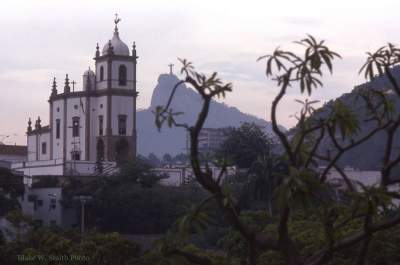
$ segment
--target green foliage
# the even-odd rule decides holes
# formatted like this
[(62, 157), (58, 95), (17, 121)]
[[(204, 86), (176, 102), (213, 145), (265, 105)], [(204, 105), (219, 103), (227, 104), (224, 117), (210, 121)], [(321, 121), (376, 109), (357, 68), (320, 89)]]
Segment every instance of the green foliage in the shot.
[(373, 80), (376, 74), (381, 75), (388, 73), (388, 68), (396, 65), (399, 63), (400, 53), (400, 49), (396, 47), (392, 43), (388, 43), (388, 45), (380, 47), (376, 52), (373, 53), (367, 52), (368, 57), (366, 63), (360, 68), (360, 73), (364, 72), (365, 79)]
[(18, 227), (22, 226), (22, 225), (31, 223), (31, 217), (28, 215), (23, 214), (19, 209), (18, 210), (14, 210), (7, 213), (6, 218), (13, 226)]
[(292, 167), (289, 168), (289, 173), (287, 176), (283, 176), (283, 180), (277, 191), (278, 200), (278, 204), (281, 208), (286, 205), (289, 205), (293, 207), (298, 206), (302, 206), (306, 208), (313, 206), (313, 202), (316, 198), (317, 193), (321, 191), (322, 185), (316, 177), (316, 173), (308, 169), (299, 169)]
[(181, 217), (176, 221), (178, 236), (182, 242), (186, 241), (188, 239), (189, 233), (193, 230), (198, 234), (202, 235), (208, 226), (213, 223), (211, 218), (208, 213), (202, 210), (200, 207), (190, 206), (189, 210), (187, 211), (185, 215)]
[(62, 265), (75, 264), (79, 265), (90, 264), (115, 265), (130, 265), (132, 261), (138, 258), (140, 254), (140, 250), (139, 246), (123, 238), (118, 233), (102, 234), (90, 231), (81, 243), (78, 231), (71, 231), (63, 232), (43, 228), (38, 230), (33, 230), (28, 233), (25, 240), (14, 243), (14, 242), (9, 243), (0, 246), (0, 264), (14, 265), (18, 265), (22, 264), (17, 255), (29, 255), (33, 256), (40, 255), (48, 259), (43, 261), (36, 260), (31, 263), (37, 265), (49, 265), (55, 262), (49, 259), (51, 257), (66, 257), (72, 255), (86, 258), (90, 261), (80, 260), (71, 261), (66, 259), (57, 261), (57, 264)]
[(60, 184), (59, 177), (55, 176), (42, 176), (36, 180), (32, 185), (32, 188), (43, 188), (58, 187)]
[[(328, 243), (324, 227), (319, 215), (309, 215), (301, 211), (297, 211), (288, 225), (290, 234), (291, 234), (296, 245), (303, 255), (307, 257), (319, 250)], [(400, 236), (400, 228), (394, 228), (387, 231), (378, 233), (372, 242), (368, 255), (368, 259), (371, 264), (397, 264), (400, 260), (399, 248)], [(242, 259), (246, 257), (248, 249), (244, 240), (237, 231), (232, 231), (219, 241), (221, 246), (227, 254), (235, 258)], [(277, 229), (276, 220), (266, 217), (262, 217), (264, 213), (254, 214), (250, 214), (246, 213), (246, 224), (250, 225), (257, 230), (261, 228), (264, 233), (277, 237), (278, 236)], [(353, 264), (358, 252), (357, 248), (345, 249), (335, 254), (333, 261), (328, 264), (343, 264), (348, 265)], [(271, 251), (264, 251), (258, 258), (258, 264), (284, 265), (284, 260), (279, 252)], [(356, 232), (362, 221), (354, 219), (337, 231), (334, 235), (336, 239), (340, 239), (351, 233)], [(341, 223), (343, 219), (347, 219), (347, 214), (343, 209), (339, 211), (340, 215), (336, 222)]]
[(229, 161), (240, 168), (250, 168), (253, 164), (260, 157), (265, 156), (268, 150), (268, 141), (269, 139), (261, 127), (253, 123), (243, 123), (240, 127), (236, 128), (230, 128), (227, 132), (227, 136), (226, 140), (222, 143), (220, 148), (217, 152), (217, 156), (222, 157), (226, 157), (228, 161)]
[(266, 55), (257, 59), (260, 60), (266, 59), (266, 75), (269, 76), (273, 75), (275, 67), (279, 75), (276, 78), (279, 86), (290, 81), (299, 83), (301, 94), (306, 90), (310, 96), (313, 89), (323, 85), (319, 78), (322, 76), (322, 66), (325, 65), (331, 73), (332, 71), (332, 62), (335, 57), (340, 58), (340, 55), (335, 52), (331, 51), (328, 47), (324, 45), (324, 41), (319, 42), (312, 36), (308, 34), (308, 37), (295, 43), (305, 47), (304, 58), (298, 56), (294, 53), (282, 50), (278, 48), (274, 51), (272, 55)]
[[(255, 216), (247, 216), (237, 208), (238, 204), (227, 188), (213, 179), (209, 170), (202, 170), (200, 166), (202, 161), (198, 153), (198, 136), (207, 117), (211, 99), (215, 96), (224, 96), (224, 91), (230, 91), (230, 84), (223, 86), (215, 73), (210, 77), (197, 73), (190, 62), (183, 60), (182, 72), (187, 76), (183, 82), (189, 82), (202, 98), (203, 104), (195, 125), (191, 127), (185, 124), (176, 124), (173, 118), (176, 114), (169, 108), (177, 86), (173, 90), (165, 107), (157, 107), (156, 112), (156, 124), (159, 129), (165, 121), (170, 126), (185, 127), (191, 136), (191, 162), (196, 179), (213, 196), (233, 231), (221, 241), (228, 258), (233, 257), (243, 263), (254, 265), (261, 263), (297, 265), (298, 264), (355, 264), (365, 264), (361, 260), (367, 255), (366, 259), (374, 257), (368, 248), (369, 240), (379, 232), (400, 223), (400, 215), (392, 215), (390, 202), (399, 195), (388, 191), (389, 173), (400, 161), (400, 155), (392, 153), (395, 132), (400, 126), (400, 116), (391, 119), (394, 109), (383, 93), (377, 95), (380, 106), (374, 105), (376, 100), (364, 95), (365, 106), (361, 107), (371, 116), (368, 121), (375, 120), (370, 129), (360, 135), (360, 120), (357, 112), (339, 99), (329, 105), (329, 113), (317, 112), (312, 106), (316, 101), (296, 101), (303, 105), (294, 134), (287, 134), (279, 127), (277, 119), (277, 110), (279, 103), (293, 85), (299, 86), (301, 94), (307, 91), (309, 96), (317, 87), (322, 87), (323, 67), (332, 72), (332, 61), (340, 56), (308, 34), (308, 37), (296, 43), (304, 47), (304, 54), (300, 56), (292, 52), (277, 48), (272, 54), (258, 58), (266, 60), (266, 75), (276, 81), (280, 91), (272, 102), (271, 113), (272, 129), (284, 147), (287, 169), (275, 175), (281, 177), (276, 188), (278, 215), (274, 216), (272, 210), (263, 227), (253, 220)], [(381, 187), (362, 187), (362, 192), (357, 192), (348, 177), (340, 169), (338, 162), (351, 149), (365, 142), (384, 129), (387, 135), (383, 159)], [(252, 128), (244, 128), (246, 132), (232, 139), (230, 147), (226, 142), (223, 155), (243, 167), (251, 168), (259, 158), (267, 153), (263, 147), (266, 141), (260, 139), (266, 136), (256, 133), (255, 141), (245, 142), (252, 138), (249, 132)], [(198, 264), (214, 264), (208, 259), (204, 259), (185, 243), (192, 227), (199, 215), (194, 208), (178, 222), (180, 234), (185, 233), (184, 238), (170, 234), (163, 240), (161, 250), (164, 256), (176, 255)], [(381, 75), (386, 74), (397, 95), (400, 96), (400, 88), (393, 76), (390, 67), (400, 63), (400, 50), (390, 44), (369, 55), (367, 62), (362, 69), (372, 80), (375, 70)], [(332, 186), (325, 184), (329, 171), (333, 168), (337, 169), (350, 191), (342, 197), (332, 197)], [(265, 167), (261, 166), (255, 170), (256, 174), (272, 176), (271, 163)], [(321, 150), (320, 144), (332, 147), (334, 152)], [(318, 168), (321, 161), (328, 166), (320, 171)], [(249, 160), (243, 162), (235, 154), (241, 155)], [(195, 257), (188, 253), (196, 253)], [(232, 184), (228, 180), (225, 184)]]
[(341, 135), (342, 139), (353, 136), (358, 133), (359, 129), (359, 122), (355, 113), (345, 104), (341, 100), (336, 100), (331, 110), (330, 116), (328, 120), (328, 127), (332, 128), (333, 132), (339, 131)]
[(19, 209), (20, 206), (19, 203), (16, 198), (10, 198), (4, 194), (0, 193), (0, 216), (4, 216), (10, 211)]
[(90, 252), (90, 262), (93, 264), (113, 264), (117, 265), (130, 264), (133, 260), (139, 256), (140, 252), (139, 246), (121, 237), (118, 233), (102, 234), (97, 233), (93, 233), (88, 235), (84, 242), (79, 246), (79, 249), (75, 250), (82, 255), (88, 255)]
[(165, 232), (175, 221), (177, 218), (185, 213), (185, 207), (189, 207), (191, 203), (201, 199), (205, 194), (200, 191), (196, 192), (189, 189), (158, 186), (151, 188), (143, 188), (137, 185), (130, 185), (122, 183), (101, 190), (96, 195), (89, 210), (92, 214), (97, 216), (96, 225), (107, 231), (119, 231), (125, 233), (156, 234)]
[(9, 194), (10, 196), (15, 197), (20, 196), (24, 191), (23, 179), (22, 176), (14, 175), (9, 169), (0, 167), (0, 192), (4, 192), (5, 194)]
[(382, 91), (375, 89), (360, 89), (357, 94), (357, 97), (361, 97), (364, 100), (365, 104), (367, 121), (374, 120), (378, 121), (378, 124), (382, 122), (380, 121), (393, 119), (396, 112), (395, 102), (393, 98), (389, 98), (387, 94), (390, 90), (386, 89)]
[(140, 184), (143, 187), (152, 187), (156, 185), (162, 177), (159, 176), (150, 169), (152, 169), (151, 165), (141, 158), (137, 158), (134, 160), (120, 165), (120, 172), (118, 175), (114, 176), (109, 180), (119, 183), (123, 182), (124, 183)]

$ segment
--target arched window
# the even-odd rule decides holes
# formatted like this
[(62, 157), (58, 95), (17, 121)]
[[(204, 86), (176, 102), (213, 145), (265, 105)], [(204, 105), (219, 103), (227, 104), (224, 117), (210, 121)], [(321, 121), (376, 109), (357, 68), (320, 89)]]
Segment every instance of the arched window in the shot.
[(72, 120), (72, 136), (75, 137), (79, 137), (80, 125), (80, 118), (78, 117), (73, 117)]
[(127, 82), (127, 70), (125, 65), (120, 65), (119, 68), (119, 85), (121, 86), (125, 86)]
[(118, 140), (115, 145), (116, 158), (115, 159), (118, 164), (128, 161), (130, 157), (130, 152), (129, 154), (130, 147), (129, 143), (126, 139), (122, 138)]
[(100, 81), (103, 81), (104, 79), (104, 69), (102, 65), (100, 68)]
[(127, 116), (125, 115), (118, 115), (118, 129), (119, 135), (126, 135), (126, 126), (127, 128), (126, 124)]
[(103, 161), (104, 159), (104, 143), (102, 139), (99, 139), (97, 142), (97, 143), (96, 147), (97, 151), (96, 157), (97, 161)]

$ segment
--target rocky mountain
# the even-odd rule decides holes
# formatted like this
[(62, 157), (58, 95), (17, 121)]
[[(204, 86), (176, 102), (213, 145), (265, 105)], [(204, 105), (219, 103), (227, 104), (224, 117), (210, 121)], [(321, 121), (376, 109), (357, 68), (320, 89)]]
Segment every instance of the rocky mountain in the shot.
[[(167, 153), (174, 155), (180, 153), (185, 152), (187, 138), (186, 131), (182, 128), (169, 128), (165, 125), (159, 133), (155, 125), (155, 118), (152, 112), (159, 105), (165, 105), (174, 86), (180, 81), (177, 76), (170, 74), (161, 74), (158, 79), (158, 83), (153, 91), (150, 108), (137, 112), (138, 149), (138, 153), (146, 156), (151, 153), (161, 156)], [(271, 124), (264, 120), (249, 114), (244, 113), (234, 107), (227, 106), (226, 104), (213, 101), (210, 107), (210, 112), (204, 127), (209, 128), (216, 128), (232, 126), (237, 127), (244, 122), (253, 122), (263, 127), (268, 131), (271, 131)], [(192, 89), (183, 84), (177, 90), (172, 103), (172, 108), (176, 111), (181, 111), (185, 113), (176, 120), (179, 122), (184, 122), (190, 125), (194, 123), (196, 119), (202, 103), (199, 95)]]
[[(344, 94), (340, 97), (325, 104), (322, 108), (318, 110), (316, 115), (324, 117), (330, 112), (330, 108), (334, 103), (335, 101), (339, 100), (351, 108), (356, 115), (359, 121), (359, 137), (365, 135), (376, 127), (376, 122), (365, 122), (367, 116), (365, 102), (362, 98), (358, 96), (360, 90), (369, 89), (385, 91), (388, 91), (387, 98), (394, 103), (397, 113), (400, 112), (400, 100), (396, 94), (390, 91), (392, 86), (388, 79), (385, 75), (375, 77), (373, 80), (354, 87), (354, 89), (349, 93)], [(340, 160), (338, 164), (344, 167), (347, 166), (362, 170), (380, 170), (380, 163), (382, 160), (387, 136), (385, 132), (381, 131), (373, 136), (372, 138), (347, 152)], [(323, 154), (332, 144), (326, 137), (320, 146), (322, 146), (321, 150)], [(392, 73), (397, 81), (400, 82), (400, 67), (392, 67)], [(395, 142), (400, 142), (400, 133), (398, 130), (395, 135)], [(397, 155), (399, 152), (399, 148), (394, 148), (393, 155)]]

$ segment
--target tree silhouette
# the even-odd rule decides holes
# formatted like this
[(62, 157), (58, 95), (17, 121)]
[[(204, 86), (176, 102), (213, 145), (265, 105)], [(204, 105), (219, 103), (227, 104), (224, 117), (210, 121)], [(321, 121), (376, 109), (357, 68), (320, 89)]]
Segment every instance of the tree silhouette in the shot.
[[(317, 111), (312, 107), (313, 101), (299, 101), (303, 106), (291, 135), (287, 135), (278, 125), (278, 107), (290, 88), (298, 89), (301, 94), (306, 93), (310, 96), (316, 88), (324, 86), (321, 80), (325, 71), (332, 73), (334, 60), (341, 57), (335, 52), (330, 50), (323, 41), (319, 41), (309, 35), (296, 43), (304, 49), (301, 55), (278, 48), (271, 54), (258, 58), (266, 62), (266, 76), (276, 82), (279, 91), (271, 105), (271, 119), (273, 131), (283, 146), (287, 168), (279, 177), (279, 184), (276, 189), (278, 214), (271, 219), (276, 228), (274, 233), (256, 230), (245, 222), (235, 199), (221, 183), (223, 173), (226, 169), (226, 163), (222, 163), (221, 174), (214, 178), (207, 163), (202, 167), (198, 149), (198, 137), (209, 112), (210, 101), (214, 97), (222, 97), (233, 89), (231, 84), (224, 84), (215, 73), (209, 76), (196, 72), (190, 62), (181, 59), (183, 65), (181, 73), (186, 77), (174, 87), (166, 105), (157, 107), (155, 113), (155, 122), (159, 129), (165, 122), (170, 126), (182, 127), (187, 129), (191, 138), (190, 159), (194, 174), (198, 183), (211, 195), (178, 221), (167, 236), (161, 249), (165, 256), (180, 256), (195, 264), (216, 264), (211, 257), (202, 256), (186, 251), (184, 247), (188, 234), (196, 227), (200, 230), (210, 224), (203, 209), (210, 200), (214, 200), (223, 214), (227, 223), (240, 234), (247, 246), (247, 262), (251, 265), (255, 265), (260, 254), (269, 251), (281, 253), (286, 265), (306, 265), (329, 264), (334, 258), (336, 253), (344, 249), (359, 249), (355, 259), (355, 264), (365, 264), (369, 246), (375, 234), (400, 224), (400, 212), (392, 204), (393, 199), (400, 198), (399, 192), (391, 189), (391, 185), (400, 182), (400, 180), (391, 178), (391, 171), (400, 161), (400, 155), (394, 155), (395, 142), (394, 135), (400, 125), (400, 114), (394, 110), (384, 93), (379, 94), (375, 91), (363, 90), (359, 92), (365, 102), (365, 112), (369, 114), (366, 120), (360, 121), (354, 111), (340, 100), (330, 107), (329, 115), (323, 117), (313, 114)], [(383, 130), (387, 135), (381, 173), (381, 180), (378, 186), (366, 187), (361, 184), (356, 186), (338, 165), (340, 158), (353, 148), (369, 140), (377, 133)], [(296, 209), (304, 209), (313, 213), (323, 229), (323, 246), (310, 255), (303, 255), (294, 239), (296, 235), (290, 233), (289, 226), (291, 217)], [(391, 73), (391, 68), (400, 62), (400, 51), (394, 45), (389, 44), (370, 54), (361, 70), (368, 79), (373, 79), (376, 74), (388, 76), (393, 91), (400, 97), (400, 87)], [(181, 112), (169, 108), (180, 83), (188, 83), (202, 97), (203, 103), (196, 122), (192, 125), (175, 122), (174, 117)], [(330, 187), (326, 179), (331, 169), (337, 169), (347, 186), (346, 195), (349, 201), (340, 204), (324, 193)], [(360, 131), (360, 122), (366, 122), (373, 125), (370, 131)], [(325, 152), (321, 152), (320, 146), (323, 139), (330, 148)], [(348, 229), (349, 224), (358, 224), (356, 228)], [(323, 163), (327, 165), (321, 171), (318, 166)]]

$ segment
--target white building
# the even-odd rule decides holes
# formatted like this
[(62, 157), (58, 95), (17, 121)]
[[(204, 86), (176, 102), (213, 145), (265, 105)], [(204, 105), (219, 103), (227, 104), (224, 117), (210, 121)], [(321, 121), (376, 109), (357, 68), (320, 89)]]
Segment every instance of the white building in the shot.
[(30, 118), (28, 123), (27, 134), (28, 157), (27, 162), (13, 164), (11, 168), (30, 176), (39, 175), (63, 175), (67, 174), (82, 175), (92, 175), (96, 170), (96, 161), (104, 161), (105, 166), (113, 165), (117, 162), (136, 156), (136, 100), (137, 96), (136, 83), (136, 72), (137, 56), (134, 42), (131, 51), (128, 47), (119, 37), (118, 26), (120, 19), (116, 18), (112, 39), (105, 43), (101, 51), (97, 45), (94, 59), (95, 63), (94, 72), (89, 68), (83, 75), (83, 86), (81, 91), (75, 91), (75, 82), (70, 82), (67, 74), (62, 92), (54, 79), (49, 100), (49, 125), (42, 126), (40, 116), (33, 126)]
[(62, 187), (34, 188), (25, 186), (25, 192), (23, 196), (19, 200), (21, 207), (23, 213), (31, 216), (34, 223), (40, 226), (51, 226), (70, 227), (76, 223), (77, 223), (74, 209), (67, 209), (61, 205), (62, 197)]
[[(357, 190), (361, 190), (361, 185), (360, 187), (359, 182), (368, 187), (373, 187), (371, 186), (379, 185), (380, 181), (381, 173), (380, 171), (370, 171), (366, 170), (362, 171), (349, 167), (344, 167), (343, 172), (349, 179)], [(340, 173), (336, 170), (332, 168), (328, 173), (327, 177), (327, 181), (340, 189), (347, 189), (347, 186), (343, 178)]]
[[(160, 180), (160, 184), (168, 186), (177, 186), (175, 187), (191, 184), (197, 183), (192, 167), (188, 166), (176, 165), (162, 168), (156, 168), (152, 170), (160, 175), (166, 177)], [(227, 167), (226, 171), (222, 174), (222, 179), (225, 179), (227, 177), (236, 175), (236, 167)], [(212, 177), (216, 180), (221, 171), (221, 168), (213, 166), (208, 168), (212, 171)], [(206, 169), (202, 168), (204, 170)]]

